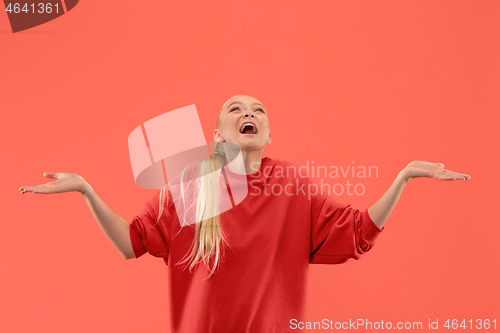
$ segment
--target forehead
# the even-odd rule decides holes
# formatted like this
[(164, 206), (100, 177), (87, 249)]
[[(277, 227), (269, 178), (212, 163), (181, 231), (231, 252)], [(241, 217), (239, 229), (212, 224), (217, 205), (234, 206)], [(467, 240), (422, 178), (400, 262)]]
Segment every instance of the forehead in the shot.
[(223, 108), (224, 109), (225, 109), (229, 108), (232, 104), (249, 102), (250, 103), (253, 105), (255, 104), (260, 105), (264, 107), (257, 99), (247, 96), (234, 96), (224, 103)]

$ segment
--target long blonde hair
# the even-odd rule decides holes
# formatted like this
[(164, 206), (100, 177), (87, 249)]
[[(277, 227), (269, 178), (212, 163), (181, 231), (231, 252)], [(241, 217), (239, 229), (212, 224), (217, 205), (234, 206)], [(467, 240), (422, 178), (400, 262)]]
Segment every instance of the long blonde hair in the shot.
[[(201, 161), (199, 174), (200, 184), (199, 194), (196, 206), (196, 221), (200, 221), (195, 224), (196, 231), (189, 256), (175, 264), (179, 265), (191, 261), (189, 265), (189, 271), (191, 272), (193, 268), (198, 262), (202, 261), (210, 272), (209, 278), (214, 273), (221, 261), (222, 252), (222, 240), (229, 246), (222, 232), (220, 215), (219, 211), (220, 195), (219, 186), (221, 173), (227, 159), (221, 144), (215, 143), (212, 155), (206, 158)], [(168, 186), (164, 186), (160, 193), (160, 200), (159, 211), (157, 223), (164, 212), (165, 196), (168, 204)], [(181, 179), (181, 184), (187, 168), (186, 166), (180, 175)], [(211, 269), (209, 266), (209, 261), (212, 256), (215, 258)], [(181, 190), (182, 198), (184, 202), (184, 191)], [(193, 223), (188, 225), (193, 228)]]

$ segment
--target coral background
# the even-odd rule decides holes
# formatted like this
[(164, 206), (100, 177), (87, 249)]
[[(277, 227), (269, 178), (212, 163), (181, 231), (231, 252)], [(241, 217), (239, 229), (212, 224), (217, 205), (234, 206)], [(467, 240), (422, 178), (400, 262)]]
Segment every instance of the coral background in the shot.
[(218, 111), (226, 100), (237, 93), (254, 96), (268, 108), (273, 142), (263, 154), (302, 165), (314, 160), (315, 165), (378, 165), (378, 177), (353, 180), (367, 187), (363, 196), (341, 196), (337, 198), (363, 210), (377, 201), (399, 173), (412, 159), (444, 163), (447, 169), (472, 175), (469, 181), (446, 182), (427, 178), (414, 179), (408, 184), (375, 247), (361, 259), (340, 265), (311, 265), (306, 319), (344, 321), (361, 319), (397, 322), (439, 320), (440, 330), (446, 320), (499, 320), (499, 185), (500, 29), (500, 2), (495, 0), (414, 2), (406, 1), (272, 1), (86, 1), (64, 16), (32, 29), (13, 34), (5, 11), (0, 12), (0, 106), (3, 126), (0, 132), (3, 177), (0, 195), (4, 214), (0, 236), (1, 264), (1, 326), (3, 332), (170, 332), (167, 298), (167, 269), (162, 260), (148, 255), (136, 260), (124, 260), (101, 231), (84, 199), (77, 192), (49, 195), (19, 194), (18, 187), (45, 183), (44, 172), (74, 172), (83, 176), (112, 210), (129, 221), (155, 191), (137, 187), (132, 176), (127, 144), (129, 132), (160, 113), (143, 106), (160, 97), (169, 106), (163, 112), (196, 103), (207, 142), (211, 140)]

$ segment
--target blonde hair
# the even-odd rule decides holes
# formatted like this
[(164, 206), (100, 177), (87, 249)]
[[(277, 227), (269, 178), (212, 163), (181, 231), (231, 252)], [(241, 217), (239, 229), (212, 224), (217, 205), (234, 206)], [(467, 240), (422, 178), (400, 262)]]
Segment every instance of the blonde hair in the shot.
[[(209, 278), (214, 273), (221, 261), (222, 249), (222, 241), (229, 245), (222, 232), (220, 215), (219, 211), (220, 195), (219, 186), (222, 169), (226, 162), (226, 156), (221, 145), (215, 143), (214, 151), (211, 155), (201, 161), (199, 174), (200, 186), (199, 193), (196, 205), (196, 221), (201, 221), (188, 226), (196, 228), (193, 242), (189, 256), (176, 264), (179, 265), (190, 261), (189, 270), (191, 272), (193, 268), (198, 262), (202, 261), (210, 272)], [(168, 206), (168, 194), (169, 190), (166, 185), (160, 192), (160, 198), (159, 211), (157, 224), (163, 214), (166, 196)], [(180, 175), (181, 179), (181, 187), (184, 174), (188, 167), (186, 166)], [(211, 269), (209, 266), (209, 261), (211, 257), (215, 258)], [(184, 203), (184, 190), (180, 190)]]
[[(179, 265), (184, 263), (190, 261), (189, 270), (191, 272), (193, 268), (198, 262), (202, 261), (210, 272), (208, 278), (213, 275), (215, 271), (222, 261), (221, 257), (223, 252), (222, 241), (230, 247), (223, 233), (221, 225), (221, 220), (219, 212), (220, 194), (219, 188), (221, 172), (224, 166), (227, 162), (227, 157), (222, 144), (216, 143), (211, 155), (201, 161), (199, 173), (200, 185), (199, 193), (196, 205), (196, 221), (200, 221), (195, 224), (196, 231), (189, 256), (176, 264)], [(168, 204), (168, 189), (166, 185), (161, 191), (160, 198), (159, 212), (157, 222), (157, 224), (164, 211), (165, 196)], [(225, 102), (219, 112), (216, 123), (216, 128), (219, 128), (220, 117), (226, 103), (233, 98), (239, 96), (251, 97), (239, 94), (232, 97)], [(182, 171), (180, 183), (182, 188), (184, 174), (188, 167), (187, 165)], [(209, 260), (214, 257), (212, 268), (209, 267)], [(184, 197), (184, 190), (181, 189), (182, 201), (185, 202)], [(188, 225), (193, 228), (193, 223)]]

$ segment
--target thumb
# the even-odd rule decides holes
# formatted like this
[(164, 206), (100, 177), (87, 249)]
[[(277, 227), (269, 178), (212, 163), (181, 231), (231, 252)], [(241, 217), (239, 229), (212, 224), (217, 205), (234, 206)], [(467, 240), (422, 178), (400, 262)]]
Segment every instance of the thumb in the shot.
[(58, 173), (50, 172), (46, 172), (42, 175), (47, 178), (59, 179), (58, 175), (56, 174)]
[(434, 163), (439, 166), (444, 167), (444, 164), (442, 163)]

